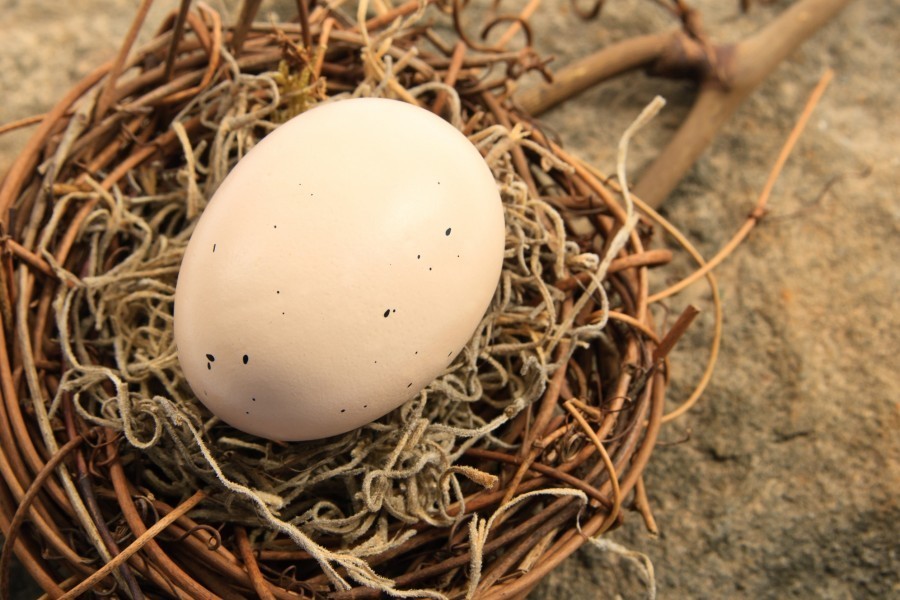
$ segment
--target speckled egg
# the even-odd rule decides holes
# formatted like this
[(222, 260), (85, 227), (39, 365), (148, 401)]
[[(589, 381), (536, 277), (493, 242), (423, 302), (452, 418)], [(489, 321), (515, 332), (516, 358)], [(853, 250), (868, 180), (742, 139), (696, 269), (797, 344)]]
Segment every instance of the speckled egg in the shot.
[(505, 234), (502, 206), (495, 180), (478, 150), (455, 128), (431, 112), (403, 102), (381, 99), (356, 99), (328, 102), (297, 116), (268, 135), (244, 157), (222, 183), (199, 220), (184, 255), (175, 296), (175, 337), (183, 373), (197, 396), (216, 416), (240, 430), (275, 440), (311, 440), (343, 433), (371, 422), (409, 400), (446, 368), (472, 335), (490, 304), (501, 272)]

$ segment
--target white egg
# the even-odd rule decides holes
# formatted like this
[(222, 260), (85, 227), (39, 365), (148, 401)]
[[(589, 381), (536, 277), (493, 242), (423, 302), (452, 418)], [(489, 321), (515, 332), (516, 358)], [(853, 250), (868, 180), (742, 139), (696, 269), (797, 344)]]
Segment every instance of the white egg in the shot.
[(224, 180), (198, 222), (181, 265), (175, 299), (175, 336), (184, 376), (200, 400), (222, 420), (243, 431), (275, 440), (311, 440), (343, 433), (373, 421), (409, 400), (446, 368), (474, 332), (489, 305), (501, 272), (505, 234), (502, 205), (495, 180), (478, 150), (455, 128), (429, 111), (402, 102), (382, 99), (353, 99), (323, 104), (285, 123), (257, 144)]

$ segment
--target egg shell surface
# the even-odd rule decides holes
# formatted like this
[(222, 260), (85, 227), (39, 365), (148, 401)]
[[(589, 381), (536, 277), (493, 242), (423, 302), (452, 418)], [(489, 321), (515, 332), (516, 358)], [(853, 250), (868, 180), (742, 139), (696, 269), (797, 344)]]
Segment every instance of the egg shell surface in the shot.
[(411, 399), (447, 367), (473, 334), (489, 305), (499, 279), (504, 251), (505, 231), (502, 204), (494, 177), (478, 150), (453, 126), (430, 112), (407, 103), (384, 99), (353, 99), (324, 103), (282, 124), (247, 153), (223, 181), (196, 225), (182, 261), (175, 296), (175, 337), (183, 373), (196, 395), (213, 413), (232, 426), (257, 436), (286, 441), (318, 439), (350, 431), (374, 420)]

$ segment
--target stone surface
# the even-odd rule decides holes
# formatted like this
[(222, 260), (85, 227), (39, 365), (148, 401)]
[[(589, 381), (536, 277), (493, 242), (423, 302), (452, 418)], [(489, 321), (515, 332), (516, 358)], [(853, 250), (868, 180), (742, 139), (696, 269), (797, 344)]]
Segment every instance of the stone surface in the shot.
[[(900, 1), (888, 0), (878, 3), (856, 2), (782, 65), (744, 105), (665, 206), (665, 213), (709, 258), (730, 237), (752, 207), (778, 151), (813, 86), (828, 65), (837, 75), (784, 171), (770, 202), (770, 213), (745, 244), (717, 271), (726, 310), (725, 336), (715, 378), (700, 405), (665, 429), (645, 479), (661, 535), (651, 539), (635, 514), (610, 539), (647, 554), (654, 563), (660, 598), (884, 598), (900, 596), (900, 402), (897, 356), (900, 351), (900, 217), (896, 58), (900, 52)], [(44, 111), (82, 75), (111, 56), (128, 27), (134, 4), (126, 0), (87, 0), (74, 7), (49, 0), (0, 0), (0, 91), (0, 123)], [(660, 148), (688, 109), (695, 92), (690, 83), (650, 79), (636, 73), (586, 93), (545, 117), (570, 148), (607, 172), (614, 171), (615, 147), (621, 132), (656, 93), (666, 97), (670, 105), (631, 145), (629, 168), (633, 174)], [(562, 63), (624, 36), (675, 25), (658, 4), (639, 0), (608, 1), (598, 22), (578, 22), (565, 0), (546, 0), (533, 22), (540, 46)], [(646, 594), (638, 572), (629, 562), (587, 546), (548, 577), (533, 598), (642, 598)], [(670, 303), (673, 314), (690, 301), (705, 311), (676, 349), (672, 404), (689, 393), (702, 369), (711, 330), (709, 294), (700, 283)], [(714, 40), (738, 40), (774, 17), (791, 2), (754, 2), (750, 15), (740, 16), (737, 1), (695, 0)], [(0, 171), (4, 171), (27, 139), (27, 131), (0, 138)], [(157, 23), (174, 2), (158, 2), (150, 19)], [(15, 581), (23, 599), (35, 593)]]

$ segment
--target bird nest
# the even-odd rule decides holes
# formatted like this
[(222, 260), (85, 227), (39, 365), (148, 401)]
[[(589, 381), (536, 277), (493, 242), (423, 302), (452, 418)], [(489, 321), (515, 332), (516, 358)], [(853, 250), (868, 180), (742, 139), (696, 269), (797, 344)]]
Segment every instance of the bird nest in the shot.
[[(569, 155), (509, 99), (510, 83), (532, 70), (545, 74), (545, 63), (529, 45), (530, 31), (521, 19), (495, 19), (507, 32), (491, 47), (469, 39), (461, 24), (461, 6), (411, 2), (370, 16), (363, 1), (356, 15), (318, 6), (292, 23), (255, 23), (251, 1), (234, 28), (208, 7), (184, 2), (149, 43), (132, 50), (144, 8), (117, 58), (94, 70), (48, 113), (2, 183), (0, 214), (8, 215), (0, 290), (2, 314), (0, 433), (0, 521), (7, 539), (0, 562), (0, 580), (13, 552), (50, 597), (74, 597), (88, 589), (128, 597), (376, 598), (383, 593), (408, 598), (521, 598), (576, 548), (622, 523), (626, 510), (639, 512), (652, 529), (642, 477), (663, 420), (668, 351), (691, 318), (687, 314), (664, 336), (658, 334), (649, 307), (648, 268), (669, 262), (669, 251), (649, 249), (655, 218), (616, 184)], [(350, 433), (314, 442), (284, 443), (246, 435), (213, 417), (190, 391), (178, 363), (172, 328), (175, 281), (188, 239), (209, 198), (237, 160), (278, 124), (318, 103), (359, 96), (388, 97), (429, 108), (461, 130), (482, 152), (502, 194), (507, 232), (503, 274), (488, 312), (462, 354), (418, 396), (387, 416)], [(519, 50), (506, 50), (518, 34), (527, 40)]]

